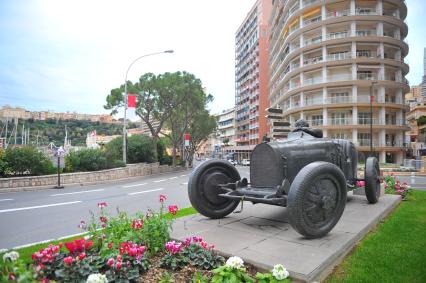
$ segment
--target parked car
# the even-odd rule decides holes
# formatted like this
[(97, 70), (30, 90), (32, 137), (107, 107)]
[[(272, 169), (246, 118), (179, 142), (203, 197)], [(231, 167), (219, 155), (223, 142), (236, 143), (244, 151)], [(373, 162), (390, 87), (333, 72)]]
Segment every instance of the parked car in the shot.
[(238, 164), (237, 161), (230, 159), (227, 161), (229, 162), (233, 165), (236, 166)]
[(241, 163), (241, 165), (246, 166), (250, 166), (250, 159), (243, 159)]

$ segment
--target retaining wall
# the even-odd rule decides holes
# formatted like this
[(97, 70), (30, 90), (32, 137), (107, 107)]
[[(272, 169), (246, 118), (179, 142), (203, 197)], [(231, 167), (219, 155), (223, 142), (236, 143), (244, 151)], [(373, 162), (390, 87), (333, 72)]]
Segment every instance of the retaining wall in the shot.
[[(171, 172), (182, 170), (182, 167), (174, 167), (166, 165), (159, 165), (159, 163), (141, 163), (137, 164), (129, 164), (125, 167), (98, 171), (87, 172), (65, 173), (61, 174), (61, 184), (79, 184), (108, 181), (111, 180), (125, 179), (130, 177), (145, 176), (162, 173)], [(48, 186), (57, 184), (57, 174), (53, 175), (35, 176), (6, 178), (0, 178), (0, 189), (27, 187)]]

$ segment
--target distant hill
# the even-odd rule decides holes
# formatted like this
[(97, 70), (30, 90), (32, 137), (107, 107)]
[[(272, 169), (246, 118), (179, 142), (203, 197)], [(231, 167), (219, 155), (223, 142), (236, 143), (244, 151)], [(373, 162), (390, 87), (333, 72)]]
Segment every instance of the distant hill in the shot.
[[(64, 120), (48, 119), (44, 121), (30, 119), (25, 121), (19, 120), (17, 135), (17, 144), (21, 144), (23, 121), (26, 129), (30, 128), (30, 138), (29, 140), (31, 144), (36, 144), (38, 134), (38, 139), (39, 145), (46, 145), (52, 142), (58, 146), (64, 144), (65, 130), (65, 126), (67, 126), (68, 138), (73, 146), (84, 146), (86, 143), (86, 137), (87, 133), (96, 130), (98, 135), (118, 135), (122, 134), (122, 124), (117, 124), (94, 122), (82, 120)], [(5, 123), (0, 120), (0, 127), (1, 137), (4, 137), (5, 133)], [(14, 127), (14, 123), (9, 121), (8, 130), (8, 136), (9, 138)], [(128, 128), (136, 128), (137, 124), (129, 122)], [(12, 134), (12, 137), (9, 141), (10, 145), (14, 143), (14, 137)]]

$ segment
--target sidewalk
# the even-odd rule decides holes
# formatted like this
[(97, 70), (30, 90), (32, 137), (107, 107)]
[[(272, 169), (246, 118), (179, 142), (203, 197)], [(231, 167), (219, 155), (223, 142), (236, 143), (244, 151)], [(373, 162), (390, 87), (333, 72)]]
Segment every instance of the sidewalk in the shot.
[(354, 246), (361, 239), (381, 220), (389, 214), (400, 202), (400, 197), (393, 195), (384, 195), (377, 204), (372, 205), (368, 204), (364, 196), (354, 196), (351, 191), (348, 195), (348, 201), (343, 216), (333, 230), (326, 236), (320, 239), (309, 240), (304, 238), (293, 229), (287, 222), (286, 208), (261, 204), (254, 205), (245, 203), (243, 212), (238, 214), (234, 213), (223, 219), (217, 220), (212, 220), (198, 214), (179, 219), (173, 224), (172, 238), (181, 240), (194, 235), (201, 236), (209, 243), (215, 244), (217, 251), (227, 256), (236, 255), (241, 257), (246, 261), (261, 269), (270, 270), (276, 263), (281, 263), (289, 270), (291, 277), (306, 282), (323, 280)]

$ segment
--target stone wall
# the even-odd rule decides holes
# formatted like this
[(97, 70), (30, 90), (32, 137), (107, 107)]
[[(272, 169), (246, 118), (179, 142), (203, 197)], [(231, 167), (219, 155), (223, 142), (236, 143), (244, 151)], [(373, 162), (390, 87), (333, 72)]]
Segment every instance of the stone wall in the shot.
[[(138, 164), (129, 164), (125, 167), (98, 171), (87, 172), (67, 173), (61, 174), (61, 184), (81, 184), (113, 180), (124, 179), (132, 177), (153, 175), (161, 173), (172, 172), (182, 170), (182, 167), (173, 167), (165, 165), (159, 165), (159, 163), (140, 163)], [(49, 186), (53, 186), (57, 184), (57, 174), (53, 175), (35, 176), (26, 177), (0, 178), (0, 190), (4, 189), (26, 187)]]

